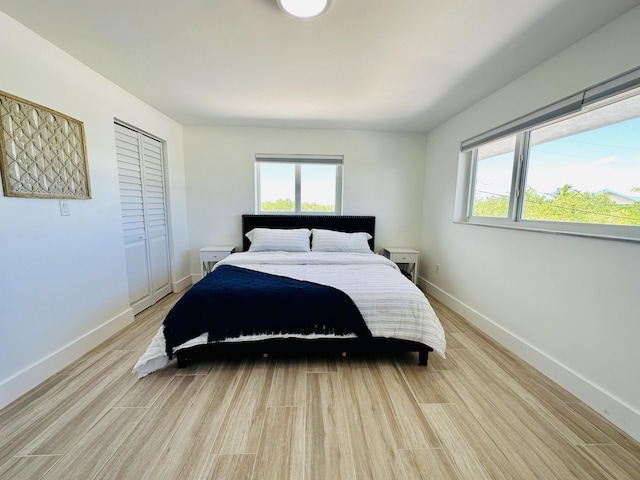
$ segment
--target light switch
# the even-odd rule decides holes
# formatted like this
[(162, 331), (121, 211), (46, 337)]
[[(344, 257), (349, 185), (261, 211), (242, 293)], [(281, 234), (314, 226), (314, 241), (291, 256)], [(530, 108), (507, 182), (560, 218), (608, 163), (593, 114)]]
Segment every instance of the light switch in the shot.
[(68, 201), (61, 200), (60, 203), (60, 212), (61, 216), (69, 216), (70, 214), (70, 209)]

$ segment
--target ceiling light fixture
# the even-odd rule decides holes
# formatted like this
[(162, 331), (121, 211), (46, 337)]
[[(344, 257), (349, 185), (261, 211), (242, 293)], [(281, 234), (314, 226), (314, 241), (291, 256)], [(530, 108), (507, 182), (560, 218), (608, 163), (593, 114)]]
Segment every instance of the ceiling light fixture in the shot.
[(329, 0), (278, 0), (279, 6), (287, 13), (297, 18), (310, 19), (319, 16), (327, 10), (329, 5)]

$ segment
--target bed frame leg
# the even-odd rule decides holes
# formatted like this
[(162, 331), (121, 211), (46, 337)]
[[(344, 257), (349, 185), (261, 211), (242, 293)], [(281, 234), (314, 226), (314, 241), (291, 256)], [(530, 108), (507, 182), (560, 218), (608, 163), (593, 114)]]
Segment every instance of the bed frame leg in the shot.
[(425, 349), (422, 349), (418, 351), (419, 357), (419, 365), (423, 366), (427, 366), (428, 362), (428, 360), (429, 350)]
[(176, 354), (177, 364), (177, 368), (181, 369), (186, 367), (188, 362), (188, 359), (187, 354), (179, 350)]

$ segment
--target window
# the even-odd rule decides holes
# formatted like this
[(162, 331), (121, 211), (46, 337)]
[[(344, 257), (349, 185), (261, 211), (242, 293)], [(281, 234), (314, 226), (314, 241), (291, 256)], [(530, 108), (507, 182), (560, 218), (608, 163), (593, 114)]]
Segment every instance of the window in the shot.
[(256, 170), (256, 213), (328, 214), (342, 214), (342, 178), (343, 156), (257, 154), (255, 166)]
[(531, 229), (634, 240), (640, 240), (640, 87), (640, 68), (461, 143), (465, 192), (458, 195), (457, 220), (477, 224)]
[[(635, 95), (532, 131), (530, 135), (530, 144), (522, 219), (600, 224), (629, 225), (640, 225), (640, 195), (633, 190), (640, 186), (640, 91)], [(620, 201), (625, 194), (628, 201)], [(627, 118), (631, 114), (635, 118)]]
[(512, 178), (512, 168), (515, 149), (516, 137), (511, 136), (478, 147), (475, 152), (476, 160), (473, 212), (475, 216), (507, 218)]

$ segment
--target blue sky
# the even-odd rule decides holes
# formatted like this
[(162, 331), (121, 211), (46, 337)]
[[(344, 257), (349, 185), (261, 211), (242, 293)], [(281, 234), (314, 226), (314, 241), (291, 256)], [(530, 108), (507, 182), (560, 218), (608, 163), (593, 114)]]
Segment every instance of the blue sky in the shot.
[[(529, 161), (527, 184), (541, 193), (551, 194), (564, 185), (569, 184), (578, 190), (588, 192), (596, 192), (607, 189), (631, 196), (640, 197), (640, 192), (632, 192), (633, 187), (640, 188), (640, 117), (532, 146)], [(513, 152), (482, 160), (477, 174), (478, 190), (490, 191), (499, 194), (508, 194), (510, 187)]]
[(569, 183), (581, 191), (595, 192), (606, 189), (633, 196), (640, 196), (640, 193), (631, 192), (633, 187), (640, 188), (640, 117), (532, 147), (529, 161), (528, 184), (541, 193), (553, 193), (555, 189)]
[[(302, 202), (317, 203), (321, 205), (335, 205), (335, 192), (336, 170), (335, 165), (303, 165), (301, 175)], [(288, 198), (294, 201), (295, 195), (295, 164), (263, 163), (261, 167), (261, 201), (272, 201)]]

